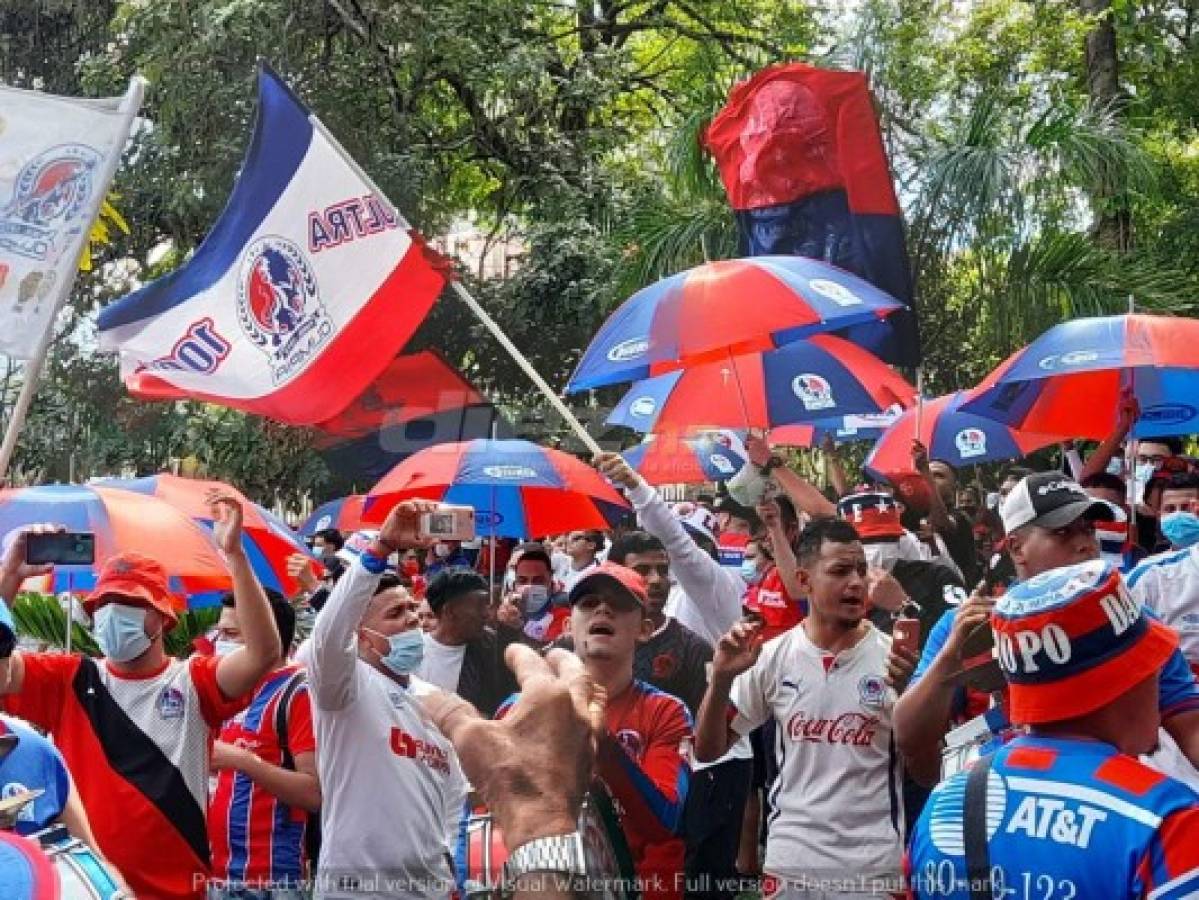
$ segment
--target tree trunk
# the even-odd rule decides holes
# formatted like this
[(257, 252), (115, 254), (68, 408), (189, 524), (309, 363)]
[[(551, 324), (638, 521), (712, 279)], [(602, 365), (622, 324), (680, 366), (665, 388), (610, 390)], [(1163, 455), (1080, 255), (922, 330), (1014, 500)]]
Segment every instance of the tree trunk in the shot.
[[(1085, 59), (1088, 94), (1091, 102), (1096, 108), (1107, 109), (1120, 108), (1124, 99), (1119, 87), (1119, 66), (1116, 35), (1110, 0), (1079, 0), (1081, 12), (1095, 19), (1095, 26), (1085, 39)], [(1092, 194), (1092, 203), (1096, 214), (1091, 234), (1098, 245), (1122, 253), (1128, 251), (1132, 246), (1131, 216), (1120, 172), (1102, 172)]]

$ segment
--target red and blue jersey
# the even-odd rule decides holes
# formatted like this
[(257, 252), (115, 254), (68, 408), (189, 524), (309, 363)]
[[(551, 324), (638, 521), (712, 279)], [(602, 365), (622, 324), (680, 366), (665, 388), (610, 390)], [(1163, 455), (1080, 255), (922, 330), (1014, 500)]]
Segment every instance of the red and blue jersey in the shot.
[[(279, 886), (303, 879), (304, 837), (308, 812), (289, 806), (253, 782), (246, 774), (226, 769), (220, 771), (209, 806), (208, 823), (212, 855), (212, 873), (215, 880), (237, 884)], [(283, 745), (277, 732), (280, 703), (299, 667), (287, 666), (270, 673), (259, 685), (247, 710), (222, 725), (219, 740), (247, 749), (274, 767), (283, 765)], [(306, 682), (301, 681), (292, 691), (285, 714), (286, 746), (293, 757), (316, 751), (310, 700)]]
[[(1176, 900), (1199, 895), (1199, 797), (1189, 788), (1102, 742), (1021, 737), (997, 751), (987, 782), (986, 831), (995, 897), (1091, 898), (1110, 897)], [(945, 781), (934, 791), (916, 827), (910, 848), (909, 867), (914, 897), (942, 900), (970, 900), (963, 830), (966, 772)]]
[[(690, 779), (689, 758), (693, 735), (692, 720), (682, 700), (636, 679), (625, 690), (608, 701), (605, 713), (608, 733), (598, 746), (597, 773), (612, 796), (636, 869), (644, 900), (671, 900), (682, 897), (685, 843), (678, 835)], [(511, 698), (495, 714), (501, 719), (517, 698)]]

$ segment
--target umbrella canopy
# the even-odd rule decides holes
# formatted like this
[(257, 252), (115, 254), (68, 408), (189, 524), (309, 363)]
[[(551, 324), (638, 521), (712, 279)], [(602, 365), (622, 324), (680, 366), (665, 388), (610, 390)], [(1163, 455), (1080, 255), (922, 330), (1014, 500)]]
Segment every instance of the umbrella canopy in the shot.
[(895, 405), (882, 413), (849, 415), (828, 419), (824, 419), (808, 424), (797, 424), (780, 426), (771, 430), (768, 435), (769, 445), (788, 447), (818, 447), (830, 436), (836, 444), (878, 439), (903, 411), (901, 406)]
[(154, 558), (166, 568), (180, 610), (186, 607), (185, 598), (231, 588), (231, 577), (209, 532), (171, 505), (159, 498), (118, 488), (93, 485), (50, 485), (0, 490), (0, 533), (39, 523), (59, 524), (71, 531), (94, 533), (96, 549), (94, 566), (56, 566), (52, 590), (88, 591), (94, 585), (100, 565), (116, 553), (133, 551)]
[(400, 500), (422, 498), (475, 508), (478, 534), (508, 537), (538, 537), (576, 529), (608, 529), (630, 509), (623, 497), (594, 469), (569, 454), (521, 440), (479, 440), (439, 445), (420, 452), (395, 467), (368, 493), (363, 519), (378, 524)]
[(651, 377), (708, 360), (757, 351), (766, 351), (812, 335), (877, 320), (906, 307), (864, 280), (828, 264), (801, 256), (763, 256), (708, 263), (659, 281), (633, 295), (609, 317), (586, 350), (567, 387), (569, 392)]
[(1115, 426), (1121, 391), (1131, 387), (1142, 411), (1131, 432), (1137, 437), (1199, 433), (1199, 319), (1130, 314), (1077, 319), (1052, 327), (1025, 348), (1012, 355), (971, 392), (961, 409), (1032, 432), (1055, 433), (1101, 440), (1109, 435)]
[(606, 421), (641, 431), (683, 431), (706, 427), (769, 429), (780, 425), (811, 422), (852, 413), (880, 413), (894, 404), (906, 406), (915, 393), (914, 388), (878, 358), (848, 341), (829, 335), (820, 335), (770, 352), (745, 354), (726, 360), (697, 365), (638, 383), (625, 395)]
[[(104, 486), (157, 497), (208, 528), (212, 528), (211, 510), (206, 498), (211, 491), (216, 490), (230, 494), (241, 503), (243, 510), (243, 526), (242, 543), (255, 574), (263, 585), (291, 597), (300, 586), (287, 572), (287, 558), (296, 553), (302, 553), (311, 558), (311, 553), (298, 536), (281, 519), (247, 498), (234, 487), (219, 481), (187, 478), (163, 473), (135, 479), (111, 479), (98, 483)], [(323, 571), (316, 560), (312, 559), (313, 572), (319, 575)]]
[(343, 532), (351, 532), (359, 529), (362, 524), (362, 509), (366, 498), (366, 494), (354, 494), (327, 502), (316, 509), (299, 528), (299, 534), (304, 538), (311, 538), (318, 531), (330, 528), (335, 528)]
[(924, 401), (922, 410), (909, 409), (880, 437), (863, 465), (876, 474), (887, 475), (912, 471), (911, 452), (912, 441), (917, 438), (916, 423), (920, 418), (919, 440), (928, 448), (930, 458), (945, 461), (956, 467), (967, 465), (1021, 457), (1035, 450), (1065, 440), (1063, 436), (1018, 431), (1000, 422), (960, 410), (968, 395), (965, 391), (951, 394)]
[(648, 436), (642, 443), (621, 453), (629, 464), (650, 484), (691, 484), (724, 481), (733, 476), (744, 465), (746, 456), (740, 437), (734, 432), (727, 430), (684, 438), (672, 434)]

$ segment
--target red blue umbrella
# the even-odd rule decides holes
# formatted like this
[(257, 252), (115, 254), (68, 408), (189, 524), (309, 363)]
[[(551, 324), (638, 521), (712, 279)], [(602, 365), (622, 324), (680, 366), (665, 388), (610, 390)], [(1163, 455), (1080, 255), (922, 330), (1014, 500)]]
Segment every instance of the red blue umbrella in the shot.
[(828, 264), (798, 256), (765, 256), (708, 263), (662, 280), (636, 293), (612, 314), (589, 345), (567, 387), (569, 392), (646, 378), (717, 358), (773, 349), (814, 334), (879, 320), (905, 306), (864, 280)]
[(52, 590), (89, 591), (103, 562), (116, 553), (134, 551), (158, 560), (166, 569), (181, 610), (188, 598), (231, 588), (231, 577), (210, 533), (172, 505), (152, 496), (100, 485), (48, 485), (0, 491), (0, 535), (21, 527), (42, 523), (60, 524), (70, 531), (94, 533), (96, 549), (94, 566), (56, 566)]
[(768, 440), (772, 446), (795, 447), (820, 447), (829, 436), (837, 444), (878, 439), (902, 412), (902, 407), (896, 405), (879, 414), (857, 414), (819, 420), (808, 424), (798, 424), (779, 426), (769, 431)]
[(914, 395), (914, 388), (882, 361), (856, 345), (831, 335), (819, 335), (774, 351), (745, 354), (676, 371), (637, 383), (622, 399), (606, 421), (641, 431), (680, 432), (702, 428), (745, 428), (768, 429), (780, 425), (812, 422), (853, 413), (879, 413), (896, 403), (905, 407)]
[[(1064, 440), (1064, 436), (1018, 431), (998, 421), (964, 411), (960, 408), (968, 396), (967, 392), (958, 392), (922, 402), (922, 410), (907, 409), (878, 440), (863, 465), (879, 476), (912, 471), (911, 450), (913, 440), (918, 438), (928, 448), (930, 457), (958, 466), (1018, 458), (1038, 449)], [(919, 436), (915, 431), (918, 418), (920, 422)]]
[(650, 435), (640, 444), (623, 452), (624, 459), (650, 484), (689, 484), (724, 481), (733, 476), (744, 465), (746, 457), (741, 438), (734, 431), (724, 431), (683, 438), (676, 435)]
[[(234, 488), (222, 482), (181, 477), (164, 473), (135, 479), (112, 479), (99, 483), (104, 486), (156, 497), (208, 528), (212, 527), (211, 511), (206, 498), (211, 491), (216, 490), (232, 494), (241, 502), (243, 509), (243, 527), (242, 542), (247, 558), (259, 580), (265, 586), (291, 597), (298, 589), (298, 583), (287, 572), (287, 559), (296, 552), (311, 557), (311, 553), (298, 536), (281, 520), (263, 507), (251, 501)], [(321, 572), (319, 564), (312, 559), (313, 572)], [(218, 598), (204, 598), (212, 602)]]
[(365, 494), (354, 494), (326, 502), (312, 512), (299, 529), (299, 534), (304, 538), (312, 538), (317, 531), (332, 528), (345, 532), (353, 532), (361, 527), (362, 508), (366, 498)]
[(576, 529), (609, 529), (629, 511), (628, 503), (596, 470), (571, 455), (521, 440), (477, 440), (437, 445), (417, 453), (394, 468), (368, 493), (363, 518), (369, 523), (380, 523), (393, 506), (405, 499), (421, 498), (474, 507), (479, 535), (503, 537), (540, 537)]
[(1082, 318), (1054, 326), (1026, 347), (1011, 356), (972, 391), (961, 409), (1032, 432), (1057, 433), (1101, 440), (1113, 431), (1122, 390), (1132, 388), (1142, 412), (1131, 433), (1138, 437), (1199, 433), (1199, 321), (1187, 318), (1130, 314), (1121, 316)]

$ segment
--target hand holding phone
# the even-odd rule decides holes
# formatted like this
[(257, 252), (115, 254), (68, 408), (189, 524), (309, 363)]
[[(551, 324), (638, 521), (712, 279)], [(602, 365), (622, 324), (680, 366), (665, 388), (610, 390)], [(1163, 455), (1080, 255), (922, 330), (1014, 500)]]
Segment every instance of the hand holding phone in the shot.
[(918, 652), (920, 639), (920, 619), (909, 617), (901, 617), (895, 620), (892, 630), (892, 638), (895, 645), (914, 653)]
[(476, 537), (476, 524), (475, 509), (467, 506), (440, 505), (436, 511), (422, 513), (418, 524), (417, 537), (423, 542), (434, 540), (470, 541)]

